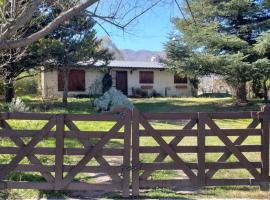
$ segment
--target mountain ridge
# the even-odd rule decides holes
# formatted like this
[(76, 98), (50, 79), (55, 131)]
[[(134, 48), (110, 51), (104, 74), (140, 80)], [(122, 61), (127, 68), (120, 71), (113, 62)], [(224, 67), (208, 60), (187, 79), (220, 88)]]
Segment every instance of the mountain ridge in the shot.
[(150, 60), (154, 57), (156, 57), (157, 62), (158, 60), (158, 58), (165, 58), (166, 56), (165, 52), (159, 51), (141, 50), (137, 50), (137, 51), (129, 49), (120, 49), (121, 53), (124, 59), (124, 60), (135, 61), (152, 61)]

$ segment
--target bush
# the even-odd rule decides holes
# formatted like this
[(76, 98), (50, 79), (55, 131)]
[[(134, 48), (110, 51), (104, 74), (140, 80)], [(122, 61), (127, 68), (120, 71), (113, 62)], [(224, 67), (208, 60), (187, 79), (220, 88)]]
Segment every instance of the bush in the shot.
[(94, 98), (98, 97), (102, 95), (102, 88), (103, 90), (102, 85), (102, 80), (100, 79), (96, 79), (91, 85), (89, 88), (89, 97), (94, 97)]
[(151, 97), (162, 97), (162, 95), (155, 90), (153, 90), (151, 94)]
[(233, 96), (227, 93), (205, 93), (197, 96), (200, 97), (204, 97), (219, 98), (231, 97)]
[(131, 109), (134, 107), (132, 103), (130, 102), (126, 96), (119, 91), (114, 88), (111, 88), (111, 89), (104, 93), (104, 95), (98, 98), (94, 101), (94, 105), (97, 109), (99, 111), (105, 111), (112, 110), (117, 107), (125, 107)]
[(148, 92), (140, 88), (132, 88), (132, 93), (133, 97), (138, 98), (144, 98), (148, 97)]
[(29, 110), (29, 109), (21, 99), (22, 98), (20, 98), (16, 97), (18, 98), (13, 98), (12, 102), (8, 104), (8, 108), (9, 112), (28, 112)]
[(149, 92), (145, 90), (140, 88), (132, 88), (132, 91), (133, 97), (138, 98), (142, 98), (157, 97), (161, 97), (162, 95), (155, 90), (152, 90), (151, 93), (147, 93)]
[[(1, 79), (0, 82), (0, 96), (4, 95), (4, 83)], [(0, 76), (0, 78), (1, 78), (1, 77)]]
[(78, 94), (73, 96), (76, 98), (81, 99), (85, 98), (89, 98), (89, 95), (87, 94)]
[(38, 82), (37, 77), (28, 77), (19, 80), (14, 83), (15, 94), (18, 95), (25, 95), (34, 94), (38, 94)]

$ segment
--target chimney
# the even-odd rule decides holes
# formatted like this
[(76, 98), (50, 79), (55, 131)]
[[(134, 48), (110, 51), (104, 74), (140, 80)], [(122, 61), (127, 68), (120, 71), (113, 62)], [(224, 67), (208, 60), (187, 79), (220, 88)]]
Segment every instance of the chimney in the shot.
[(156, 62), (157, 58), (154, 56), (152, 57), (151, 58), (151, 62)]

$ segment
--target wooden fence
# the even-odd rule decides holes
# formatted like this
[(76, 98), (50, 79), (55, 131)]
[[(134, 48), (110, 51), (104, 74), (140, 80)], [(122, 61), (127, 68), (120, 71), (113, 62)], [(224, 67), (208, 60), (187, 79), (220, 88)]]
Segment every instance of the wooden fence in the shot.
[[(37, 189), (54, 190), (94, 190), (115, 191), (113, 190), (123, 191), (123, 196), (129, 196), (129, 187), (130, 177), (129, 173), (130, 163), (130, 137), (131, 131), (130, 127), (131, 115), (130, 111), (124, 111), (117, 114), (87, 115), (59, 115), (43, 114), (1, 113), (0, 125), (3, 129), (0, 129), (0, 135), (1, 139), (6, 138), (10, 138), (17, 147), (0, 147), (0, 155), (16, 155), (6, 164), (1, 163), (0, 174), (0, 188), (4, 189), (9, 188)], [(107, 121), (115, 123), (109, 131), (81, 131), (73, 121), (87, 122), (92, 121), (96, 122), (101, 121)], [(10, 125), (8, 124), (7, 120), (16, 120), (16, 123), (20, 123), (20, 120), (41, 120), (46, 123), (41, 130), (12, 130)], [(81, 182), (74, 177), (80, 173), (105, 173), (109, 175), (112, 181), (105, 184)], [(25, 172), (39, 172), (45, 181), (33, 182), (35, 181), (10, 181), (6, 180), (7, 175), (14, 171)], [(121, 156), (123, 161), (121, 164), (112, 166), (103, 158), (104, 155), (109, 156)], [(116, 139), (123, 140), (124, 148), (104, 148), (110, 139)], [(37, 147), (40, 142), (48, 137), (55, 139), (55, 147)], [(65, 140), (70, 139), (76, 140), (82, 144), (83, 148), (69, 148), (65, 147)], [(53, 156), (54, 165), (46, 165), (41, 162), (37, 155)], [(68, 165), (64, 160), (65, 156), (81, 156), (76, 165)], [(29, 164), (19, 164), (26, 156), (29, 160)], [(89, 162), (94, 159), (100, 165), (89, 166)], [(21, 138), (30, 138), (30, 142), (26, 143)], [(96, 144), (93, 144), (90, 139), (95, 139)], [(122, 127), (123, 131), (119, 131)]]
[[(233, 185), (259, 185), (262, 190), (269, 190), (269, 134), (270, 108), (266, 106), (262, 112), (192, 113), (142, 113), (138, 109), (93, 115), (61, 114), (7, 113), (0, 113), (0, 139), (8, 138), (13, 142), (14, 146), (0, 146), (0, 156), (11, 156), (10, 161), (6, 163), (0, 163), (0, 189), (11, 188), (61, 190), (91, 190), (122, 191), (123, 197), (129, 197), (131, 188), (133, 196), (139, 195), (139, 190), (145, 188), (166, 187), (174, 189), (195, 187)], [(111, 130), (86, 131), (80, 130), (76, 124), (77, 121), (104, 121), (113, 123)], [(15, 130), (10, 127), (9, 120), (15, 120), (18, 124), (23, 120), (40, 120), (46, 122), (41, 130)], [(37, 182), (29, 181), (14, 181), (7, 178), (8, 174), (16, 172), (38, 172), (42, 175), (43, 179)], [(76, 178), (79, 173), (104, 173), (110, 176), (111, 181), (104, 183), (89, 183)], [(246, 169), (252, 177), (240, 178), (215, 178), (214, 176), (218, 171), (225, 169)], [(240, 119), (249, 120), (250, 124), (244, 128), (220, 128), (216, 120), (238, 120)], [(164, 180), (157, 180), (151, 177), (157, 170), (177, 170), (182, 172)], [(170, 122), (177, 124), (181, 121), (185, 122), (182, 128), (176, 129), (157, 129), (152, 122), (162, 124)], [(54, 147), (38, 147), (39, 142), (47, 138), (55, 139)], [(123, 147), (106, 147), (106, 144), (112, 139), (122, 140)], [(213, 137), (221, 141), (224, 145), (209, 146), (206, 141), (208, 137)], [(121, 163), (111, 165), (103, 156), (121, 157)], [(84, 147), (66, 147), (65, 143), (67, 139), (76, 140)], [(53, 165), (45, 165), (37, 155), (53, 157)], [(255, 136), (260, 138), (260, 144), (248, 144), (244, 143), (249, 136)], [(260, 154), (260, 161), (250, 161), (244, 153), (253, 153)], [(65, 162), (65, 158), (70, 156), (81, 156), (76, 165)], [(195, 138), (196, 142), (195, 146), (179, 145), (186, 138)], [(156, 145), (142, 146), (143, 138), (149, 138), (156, 142)], [(209, 162), (206, 158), (207, 154), (222, 154), (217, 160)], [(196, 159), (189, 161), (184, 160), (181, 154), (196, 154)], [(147, 154), (156, 155), (153, 161), (144, 162), (143, 156), (147, 156)], [(94, 159), (99, 165), (89, 165)], [(26, 157), (30, 163), (23, 162)], [(230, 160), (233, 155), (235, 160)], [(170, 142), (165, 138), (171, 138)], [(25, 138), (29, 139), (27, 143)]]

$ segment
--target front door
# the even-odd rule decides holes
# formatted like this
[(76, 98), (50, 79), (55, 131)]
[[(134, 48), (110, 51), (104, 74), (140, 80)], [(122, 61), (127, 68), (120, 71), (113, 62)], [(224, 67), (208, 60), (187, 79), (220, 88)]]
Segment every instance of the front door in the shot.
[(127, 95), (128, 93), (128, 88), (127, 71), (116, 71), (116, 89), (121, 91), (123, 94)]

